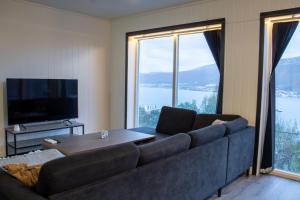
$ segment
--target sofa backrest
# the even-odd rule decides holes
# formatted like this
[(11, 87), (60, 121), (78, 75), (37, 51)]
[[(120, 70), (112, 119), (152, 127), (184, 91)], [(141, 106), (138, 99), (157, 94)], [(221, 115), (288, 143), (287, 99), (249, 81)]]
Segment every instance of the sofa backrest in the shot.
[(248, 127), (248, 120), (245, 119), (241, 117), (236, 119), (235, 119), (231, 121), (224, 123), (224, 125), (226, 128), (226, 134), (229, 135), (235, 133), (244, 129)]
[(192, 148), (209, 143), (215, 140), (222, 138), (225, 134), (226, 129), (224, 125), (213, 125), (206, 127), (188, 132), (191, 138), (191, 148)]
[(217, 119), (224, 121), (231, 121), (235, 119), (240, 118), (240, 116), (239, 115), (223, 114), (197, 114), (195, 118), (195, 119), (192, 130), (193, 129), (194, 130), (206, 127), (212, 125), (213, 122)]
[(139, 146), (140, 154), (139, 163), (137, 164), (142, 165), (147, 164), (152, 162), (166, 158), (188, 150), (190, 146), (191, 140), (190, 136), (187, 136), (189, 135), (182, 133), (180, 133), (175, 135), (149, 143)]
[(63, 200), (106, 199), (113, 200), (164, 200), (168, 199), (175, 200), (193, 200), (206, 199), (220, 188), (225, 185), (227, 156), (228, 140), (227, 136), (209, 143), (178, 154), (175, 156), (171, 156), (148, 164), (110, 178), (104, 181), (99, 181), (88, 185), (51, 196), (50, 199)]
[(130, 143), (126, 144), (118, 145), (109, 148), (96, 150), (73, 155), (51, 161), (43, 165), (40, 172), (37, 187), (37, 192), (44, 196), (48, 196), (90, 183), (94, 181), (106, 178), (134, 168), (136, 168), (139, 156), (139, 151), (135, 144)]
[(158, 122), (156, 127), (156, 131), (161, 133), (170, 134), (170, 135), (180, 133), (185, 133), (191, 130), (195, 121), (196, 113), (195, 111), (186, 109), (170, 107), (166, 106), (162, 107)]

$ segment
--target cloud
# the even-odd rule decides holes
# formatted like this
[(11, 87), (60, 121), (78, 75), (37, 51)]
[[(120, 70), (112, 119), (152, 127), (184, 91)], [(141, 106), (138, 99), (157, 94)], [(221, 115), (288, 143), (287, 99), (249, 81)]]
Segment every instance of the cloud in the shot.
[[(160, 38), (145, 40), (140, 40), (139, 64), (140, 73), (161, 72), (169, 72), (173, 71), (173, 37), (164, 37)], [(203, 34), (201, 33), (195, 34), (183, 35), (179, 37), (179, 70), (182, 71), (190, 70), (201, 66), (215, 63), (214, 59), (208, 46)]]
[(299, 24), (287, 47), (282, 57), (283, 58), (287, 58), (296, 57), (300, 56), (300, 50), (299, 52), (300, 42), (300, 27)]

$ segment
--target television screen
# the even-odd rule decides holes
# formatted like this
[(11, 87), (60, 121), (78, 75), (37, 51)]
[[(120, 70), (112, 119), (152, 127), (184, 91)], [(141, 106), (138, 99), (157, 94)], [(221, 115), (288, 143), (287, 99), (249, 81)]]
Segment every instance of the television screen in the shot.
[(78, 118), (78, 80), (54, 79), (7, 79), (6, 83), (7, 95), (7, 101), (8, 123), (9, 125), (48, 121)]

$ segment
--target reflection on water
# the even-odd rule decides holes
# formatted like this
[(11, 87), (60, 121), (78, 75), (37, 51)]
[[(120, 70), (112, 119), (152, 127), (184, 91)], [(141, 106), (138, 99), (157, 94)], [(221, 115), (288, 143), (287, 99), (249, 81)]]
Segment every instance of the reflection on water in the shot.
[(280, 118), (282, 120), (293, 123), (296, 122), (298, 125), (299, 127), (300, 123), (300, 98), (294, 97), (278, 97), (277, 95), (276, 100), (276, 118)]
[[(160, 107), (166, 105), (172, 105), (172, 88), (151, 87), (140, 87), (139, 92), (139, 105), (141, 106), (145, 106)], [(200, 106), (204, 98), (212, 95), (216, 92), (204, 91), (182, 90), (179, 90), (178, 101), (179, 102), (191, 102), (191, 100), (196, 100), (197, 104), (197, 106)]]

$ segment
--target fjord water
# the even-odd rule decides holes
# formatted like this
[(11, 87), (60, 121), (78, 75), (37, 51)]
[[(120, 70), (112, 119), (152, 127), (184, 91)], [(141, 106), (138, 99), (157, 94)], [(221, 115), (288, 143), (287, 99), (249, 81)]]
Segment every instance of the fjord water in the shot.
[[(165, 105), (172, 105), (172, 88), (156, 87), (148, 87), (142, 86), (144, 87), (140, 87), (139, 105), (143, 106), (147, 106), (159, 108)], [(300, 97), (282, 96), (276, 95), (276, 111), (277, 109), (276, 115), (277, 115), (286, 121), (292, 122), (296, 121), (299, 127), (300, 123)], [(206, 91), (202, 91), (186, 90), (180, 89), (179, 92), (181, 94), (178, 98), (178, 102), (182, 103), (183, 102), (189, 102), (194, 99), (196, 100), (197, 106), (200, 106), (203, 99), (212, 95), (215, 92)]]

